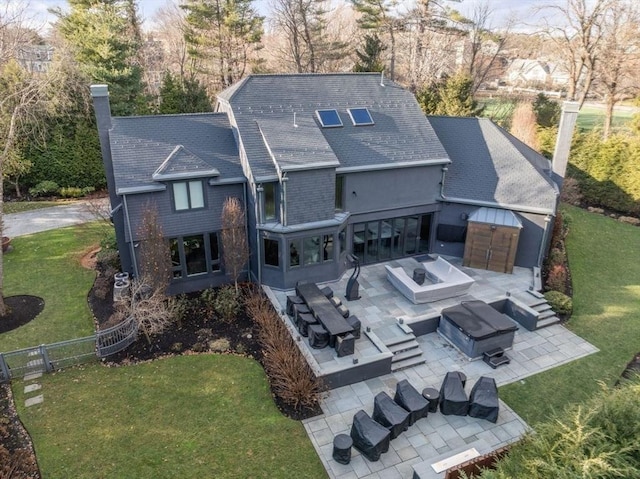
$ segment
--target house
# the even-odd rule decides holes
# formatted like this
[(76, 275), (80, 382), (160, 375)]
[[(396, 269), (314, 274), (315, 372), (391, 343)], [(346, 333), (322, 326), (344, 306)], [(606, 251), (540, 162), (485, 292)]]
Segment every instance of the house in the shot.
[(557, 63), (531, 59), (525, 59), (517, 58), (512, 61), (508, 67), (505, 74), (507, 83), (514, 86), (535, 86), (549, 88), (566, 86), (569, 81), (568, 73)]
[(229, 196), (240, 198), (246, 208), (247, 230), (251, 253), (247, 272), (252, 280), (278, 288), (291, 288), (300, 280), (320, 282), (336, 279), (352, 266), (347, 253), (354, 253), (362, 264), (427, 253), (464, 255), (468, 222), (482, 213), (484, 221), (505, 221), (501, 211), (520, 226), (519, 241), (513, 245), (513, 264), (527, 267), (540, 266), (546, 250), (560, 193), (548, 161), (487, 119), (425, 117), (411, 92), (377, 74), (336, 74), (251, 75), (219, 94), (215, 113), (206, 114), (111, 118), (106, 86), (92, 86), (114, 222), (124, 268), (137, 274), (137, 249), (145, 246), (137, 227), (150, 201), (159, 209), (164, 234), (170, 239), (174, 275), (171, 292), (191, 291), (225, 283), (219, 237), (222, 202)]

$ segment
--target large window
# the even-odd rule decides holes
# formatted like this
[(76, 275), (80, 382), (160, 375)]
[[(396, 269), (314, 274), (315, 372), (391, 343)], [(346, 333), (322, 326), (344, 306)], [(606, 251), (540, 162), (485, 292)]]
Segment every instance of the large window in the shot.
[(300, 254), (302, 250), (301, 245), (301, 240), (298, 239), (290, 241), (289, 246), (289, 267), (293, 268), (300, 266)]
[(295, 268), (301, 266), (310, 266), (333, 261), (334, 259), (334, 239), (333, 235), (316, 235), (299, 239), (290, 240), (288, 244), (289, 246), (289, 257), (288, 264), (289, 268)]
[(309, 265), (318, 264), (320, 261), (320, 236), (314, 236), (310, 237), (304, 238), (303, 243), (303, 248), (304, 266)]
[(192, 180), (194, 181), (178, 182), (173, 183), (173, 191), (174, 207), (176, 211), (181, 211), (202, 208), (205, 206), (203, 184), (201, 180)]
[(220, 271), (220, 255), (218, 233), (207, 233), (174, 238), (169, 239), (171, 263), (172, 261), (172, 273), (174, 279), (196, 276)]
[(263, 239), (264, 251), (264, 265), (279, 267), (279, 243), (277, 240), (266, 238)]
[(277, 183), (263, 183), (264, 205), (264, 209), (265, 221), (273, 220), (277, 220), (277, 202), (276, 197), (277, 187)]

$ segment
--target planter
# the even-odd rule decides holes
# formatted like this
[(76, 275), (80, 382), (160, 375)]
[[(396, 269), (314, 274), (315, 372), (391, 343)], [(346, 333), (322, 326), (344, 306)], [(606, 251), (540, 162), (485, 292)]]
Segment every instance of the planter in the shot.
[(2, 238), (2, 249), (3, 253), (7, 252), (9, 249), (11, 241), (11, 238), (4, 236)]

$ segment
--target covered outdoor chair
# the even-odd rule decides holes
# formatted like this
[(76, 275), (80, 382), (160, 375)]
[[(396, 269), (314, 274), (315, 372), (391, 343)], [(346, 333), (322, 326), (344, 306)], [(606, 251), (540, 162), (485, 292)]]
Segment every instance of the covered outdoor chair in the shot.
[(408, 380), (405, 379), (398, 382), (396, 386), (396, 392), (394, 398), (395, 402), (409, 412), (409, 425), (413, 425), (419, 419), (427, 416), (429, 404), (427, 400), (410, 384)]
[(354, 447), (360, 451), (368, 460), (373, 462), (378, 461), (382, 453), (387, 452), (389, 449), (391, 432), (389, 430), (375, 421), (364, 411), (360, 410), (354, 416), (350, 435), (353, 440)]
[(308, 336), (309, 344), (312, 348), (317, 349), (322, 349), (328, 346), (330, 340), (328, 331), (320, 324), (311, 324), (308, 328)]
[(454, 371), (447, 373), (440, 389), (440, 410), (443, 415), (453, 415), (466, 416), (469, 408), (469, 402), (459, 373)]
[(409, 427), (409, 419), (410, 413), (393, 401), (389, 395), (384, 391), (377, 394), (374, 399), (374, 404), (373, 419), (380, 424), (386, 427), (391, 432), (391, 439), (394, 439)]
[(470, 396), (470, 403), (468, 415), (476, 418), (485, 419), (493, 423), (497, 422), (499, 411), (498, 391), (494, 378), (481, 376), (473, 387)]

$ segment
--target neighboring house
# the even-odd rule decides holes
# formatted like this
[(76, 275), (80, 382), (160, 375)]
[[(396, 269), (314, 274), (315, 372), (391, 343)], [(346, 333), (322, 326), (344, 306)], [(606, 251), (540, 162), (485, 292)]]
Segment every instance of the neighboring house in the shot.
[(533, 86), (549, 88), (566, 86), (569, 80), (568, 73), (564, 70), (556, 63), (530, 59), (514, 59), (508, 67), (505, 74), (505, 78), (508, 84), (515, 86)]
[[(219, 233), (222, 202), (229, 195), (245, 201), (251, 256), (248, 268), (251, 279), (278, 288), (291, 288), (299, 281), (326, 281), (336, 279), (352, 266), (346, 254), (354, 253), (363, 264), (428, 253), (463, 255), (466, 221), (480, 212), (509, 212), (510, 218), (522, 226), (514, 264), (528, 267), (539, 266), (546, 251), (558, 199), (558, 187), (551, 179), (551, 163), (487, 119), (426, 117), (410, 92), (376, 74), (337, 74), (259, 75), (247, 77), (218, 95), (217, 112), (212, 114), (111, 118), (105, 85), (92, 87), (116, 230), (125, 268), (136, 274), (136, 248), (144, 247), (135, 231), (149, 199), (159, 207), (166, 236), (171, 238), (175, 273), (172, 292), (190, 291), (224, 283), (224, 265), (219, 264), (221, 245), (210, 241)], [(193, 251), (191, 244), (195, 236), (202, 247)], [(194, 257), (206, 264), (194, 266)]]
[(26, 45), (20, 47), (17, 53), (16, 59), (23, 68), (31, 73), (43, 73), (48, 71), (53, 59), (54, 47), (49, 45)]

